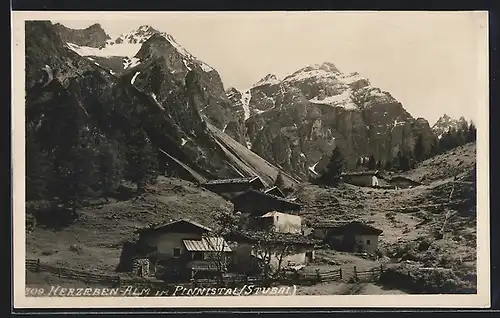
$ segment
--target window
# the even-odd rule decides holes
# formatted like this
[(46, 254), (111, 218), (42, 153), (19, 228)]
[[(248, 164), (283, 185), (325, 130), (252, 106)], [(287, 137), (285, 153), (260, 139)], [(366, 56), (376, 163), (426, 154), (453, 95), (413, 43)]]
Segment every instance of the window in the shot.
[(180, 248), (174, 248), (173, 251), (173, 257), (179, 257), (181, 252)]
[(193, 255), (193, 260), (203, 260), (203, 253), (201, 252), (194, 252)]
[(366, 241), (367, 245), (370, 245), (370, 240), (368, 240)]

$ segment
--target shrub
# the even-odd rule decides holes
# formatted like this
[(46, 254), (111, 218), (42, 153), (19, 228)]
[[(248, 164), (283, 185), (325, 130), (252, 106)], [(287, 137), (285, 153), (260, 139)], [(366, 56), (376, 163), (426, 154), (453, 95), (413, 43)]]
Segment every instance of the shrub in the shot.
[(470, 282), (463, 280), (455, 274), (452, 270), (440, 268), (428, 269), (425, 270), (416, 266), (400, 265), (400, 266), (388, 268), (384, 271), (380, 277), (380, 282), (384, 285), (409, 291), (415, 293), (449, 293), (471, 293), (475, 292), (475, 286)]
[(28, 233), (32, 232), (36, 226), (36, 218), (31, 213), (27, 213), (26, 215), (25, 224), (25, 231)]

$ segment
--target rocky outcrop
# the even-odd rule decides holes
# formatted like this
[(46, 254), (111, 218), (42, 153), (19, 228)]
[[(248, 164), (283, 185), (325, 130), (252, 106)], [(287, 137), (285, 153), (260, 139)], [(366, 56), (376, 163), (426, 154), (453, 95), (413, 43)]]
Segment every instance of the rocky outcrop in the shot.
[[(139, 69), (143, 68), (147, 60), (148, 64), (147, 69), (155, 69), (153, 82), (162, 80), (173, 81), (176, 87), (185, 87), (187, 74), (192, 71), (190, 81), (192, 88), (197, 94), (197, 98), (192, 101), (194, 106), (199, 110), (202, 116), (206, 118), (217, 127), (242, 144), (246, 143), (245, 134), (244, 115), (235, 113), (233, 105), (225, 94), (223, 84), (217, 71), (188, 52), (178, 44), (172, 36), (164, 32), (160, 32), (152, 27), (144, 25), (135, 30), (122, 34), (115, 39), (108, 40), (103, 49), (95, 49), (78, 45), (74, 43), (66, 43), (72, 50), (98, 66), (106, 70), (114, 76), (129, 74), (131, 69), (136, 69), (139, 64), (143, 64)], [(144, 80), (150, 81), (148, 72), (140, 71), (134, 79), (138, 85), (143, 85)], [(167, 84), (158, 84), (161, 88)]]
[[(126, 148), (124, 141), (136, 132), (132, 130), (138, 127), (147, 134), (146, 141), (168, 154), (190, 170), (208, 179), (259, 175), (269, 185), (281, 171), (233, 140), (245, 135), (242, 130), (243, 116), (235, 117), (231, 112), (232, 105), (225, 94), (220, 78), (215, 70), (208, 70), (194, 60), (190, 60), (167, 39), (159, 34), (151, 37), (144, 42), (135, 56), (134, 64), (128, 66), (120, 76), (112, 75), (110, 70), (75, 52), (73, 47), (64, 43), (50, 22), (27, 22), (26, 29), (26, 90), (27, 126), (35, 128), (33, 135), (47, 149), (54, 149), (66, 141), (63, 131), (67, 125), (66, 115), (82, 121), (82, 127), (97, 140), (104, 138)], [(285, 174), (288, 184), (296, 182)], [(47, 73), (48, 69), (52, 76), (49, 84)]]
[[(248, 116), (246, 121), (248, 144), (251, 149), (264, 158), (299, 177), (306, 177), (311, 170), (321, 171), (336, 144), (342, 147), (349, 166), (353, 168), (358, 157), (375, 156), (376, 160), (384, 162), (395, 156), (398, 151), (412, 151), (418, 134), (422, 134), (425, 145), (429, 147), (433, 134), (427, 121), (422, 118), (415, 119), (389, 93), (372, 86), (368, 79), (361, 77), (358, 73), (344, 74), (332, 63), (304, 67), (281, 80), (272, 75), (268, 75), (244, 93), (232, 91), (234, 105), (247, 110)], [(247, 95), (247, 104), (243, 103), (239, 96)]]
[(105, 47), (108, 40), (111, 39), (109, 35), (103, 29), (100, 24), (94, 24), (84, 29), (70, 29), (59, 23), (54, 25), (55, 30), (59, 35), (64, 42), (68, 42), (73, 43), (77, 45), (95, 48), (101, 48)]
[(457, 130), (464, 126), (468, 127), (469, 123), (468, 122), (464, 117), (460, 117), (458, 120), (451, 117), (446, 114), (445, 114), (441, 117), (440, 117), (432, 127), (432, 129), (436, 136), (440, 137), (451, 129), (453, 129)]

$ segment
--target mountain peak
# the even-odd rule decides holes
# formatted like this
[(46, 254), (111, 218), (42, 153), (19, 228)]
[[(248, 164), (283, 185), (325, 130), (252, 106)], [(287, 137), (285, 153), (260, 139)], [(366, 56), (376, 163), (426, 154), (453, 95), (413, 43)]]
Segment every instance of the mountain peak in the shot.
[(253, 87), (256, 87), (266, 85), (274, 85), (279, 83), (280, 81), (275, 74), (267, 74), (267, 75), (256, 83)]
[(438, 137), (445, 133), (450, 129), (457, 129), (463, 125), (468, 123), (468, 122), (463, 115), (458, 119), (453, 118), (447, 114), (445, 114), (439, 118), (432, 127), (432, 129)]
[(93, 24), (86, 29), (100, 29), (104, 30), (100, 24), (99, 23), (95, 23)]
[(64, 42), (69, 43), (75, 44), (81, 46), (85, 46), (94, 48), (98, 48), (106, 46), (106, 41), (110, 39), (110, 37), (105, 31), (99, 23), (93, 24), (86, 28), (82, 29), (75, 29), (69, 28), (64, 25), (60, 23), (53, 24), (53, 26), (56, 31)]
[(337, 73), (341, 73), (338, 69), (333, 63), (329, 62), (324, 62), (320, 64), (315, 64), (312, 66), (311, 67), (315, 69), (322, 70), (329, 72)]
[(161, 33), (161, 32), (152, 27), (148, 25), (141, 25), (140, 27), (133, 31), (132, 32), (138, 35), (151, 35)]
[(238, 91), (235, 87), (230, 87), (226, 90), (226, 94), (235, 93), (239, 93), (239, 89)]

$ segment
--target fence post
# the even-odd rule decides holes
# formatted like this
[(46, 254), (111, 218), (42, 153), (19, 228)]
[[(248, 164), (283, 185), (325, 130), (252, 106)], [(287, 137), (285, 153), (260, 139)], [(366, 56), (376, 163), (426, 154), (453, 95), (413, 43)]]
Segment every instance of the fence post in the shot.
[(58, 277), (61, 278), (62, 270), (62, 265), (60, 265), (58, 271)]
[(380, 276), (382, 276), (383, 272), (383, 266), (381, 263), (380, 268)]
[(354, 277), (357, 281), (358, 276), (357, 275), (357, 270), (355, 265), (354, 268)]
[(342, 268), (340, 268), (339, 271), (339, 277), (341, 281), (342, 278)]
[(36, 271), (39, 272), (40, 272), (40, 260), (38, 257), (36, 265)]
[(322, 281), (321, 280), (321, 278), (320, 274), (319, 269), (316, 269), (316, 277), (318, 282)]

